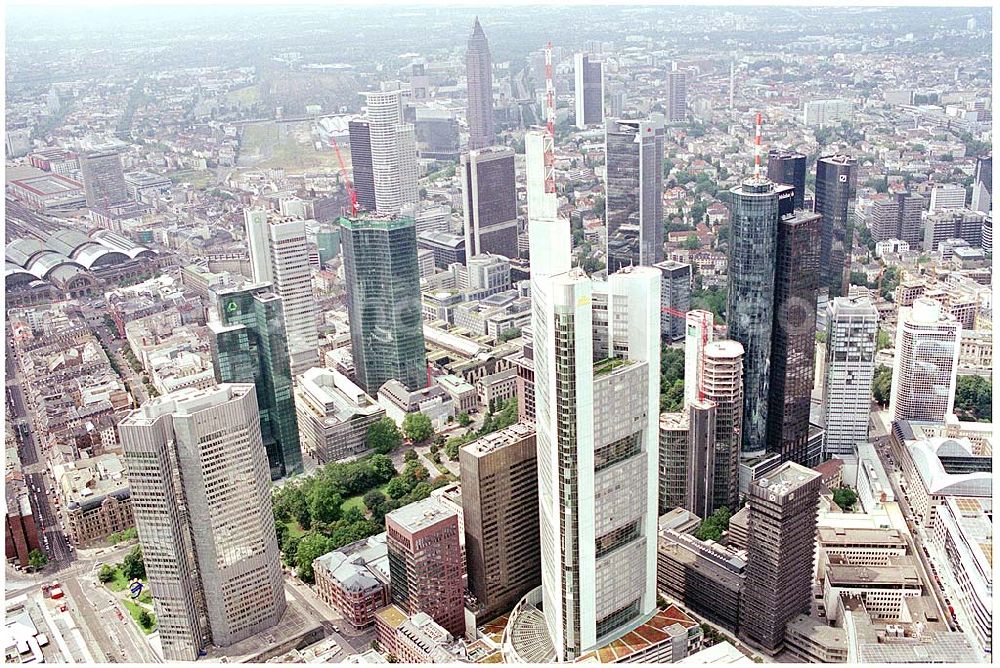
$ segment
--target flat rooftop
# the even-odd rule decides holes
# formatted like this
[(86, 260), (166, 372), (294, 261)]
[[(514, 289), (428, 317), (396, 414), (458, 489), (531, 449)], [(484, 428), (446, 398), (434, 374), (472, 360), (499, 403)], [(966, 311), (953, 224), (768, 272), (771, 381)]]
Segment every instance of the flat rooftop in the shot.
[(9, 182), (15, 185), (37, 195), (44, 196), (50, 196), (79, 191), (83, 188), (81, 184), (68, 178), (58, 174), (43, 174), (43, 175), (31, 177), (16, 180)]
[(534, 435), (535, 431), (533, 426), (519, 422), (501, 430), (485, 435), (463, 447), (468, 452), (476, 457), (480, 457), (498, 450), (504, 447), (523, 440)]
[(430, 497), (421, 501), (404, 506), (386, 515), (386, 519), (390, 520), (404, 529), (412, 533), (425, 529), (453, 517), (457, 523), (458, 513), (446, 507), (434, 497)]

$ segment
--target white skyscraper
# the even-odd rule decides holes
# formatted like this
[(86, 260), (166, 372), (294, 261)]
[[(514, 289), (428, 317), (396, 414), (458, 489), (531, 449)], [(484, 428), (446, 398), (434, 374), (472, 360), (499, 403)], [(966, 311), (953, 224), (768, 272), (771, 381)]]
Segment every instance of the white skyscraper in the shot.
[(964, 208), (967, 194), (966, 188), (958, 184), (938, 184), (931, 189), (929, 210), (933, 212), (945, 209), (959, 209)]
[(263, 210), (245, 210), (245, 221), (254, 281), (258, 283), (271, 283), (274, 291), (282, 300), (292, 377), (293, 378), (318, 364), (318, 341), (316, 303), (312, 290), (309, 250), (304, 221), (289, 217), (281, 217)]
[(416, 143), (413, 124), (403, 123), (402, 93), (398, 90), (365, 93), (371, 157), (371, 166), (377, 212), (391, 215), (399, 213), (403, 205), (416, 203), (418, 199), (416, 149)]
[(827, 307), (828, 330), (827, 335), (826, 368), (823, 382), (825, 450), (828, 455), (851, 455), (856, 444), (867, 441), (872, 384), (875, 368), (878, 327), (878, 312), (868, 298), (836, 297)]
[(705, 346), (713, 340), (713, 334), (714, 316), (711, 312), (703, 310), (692, 310), (687, 312), (686, 316), (684, 346), (685, 356), (684, 389), (685, 404), (694, 404), (699, 398), (699, 387), (701, 386), (702, 356)]
[(958, 358), (960, 349), (961, 325), (952, 315), (943, 312), (940, 303), (926, 298), (917, 298), (912, 307), (899, 309), (889, 411), (893, 420), (924, 420), (944, 422), (945, 416), (953, 412)]
[(195, 659), (209, 643), (223, 648), (274, 626), (284, 614), (286, 603), (272, 508), (268, 460), (261, 438), (255, 390), (252, 384), (223, 384), (207, 389), (188, 388), (151, 400), (121, 420), (119, 427), (132, 496), (133, 513), (154, 600), (164, 658), (169, 662)]
[[(542, 587), (524, 598), (523, 614), (512, 615), (512, 629), (513, 657), (525, 661), (569, 661), (640, 624), (655, 611), (660, 329), (659, 307), (660, 271), (650, 267), (630, 267), (610, 276), (607, 282), (592, 281), (581, 269), (570, 269), (569, 221), (531, 219), (533, 328), (542, 567)], [(561, 240), (560, 245), (539, 246), (541, 239)]]

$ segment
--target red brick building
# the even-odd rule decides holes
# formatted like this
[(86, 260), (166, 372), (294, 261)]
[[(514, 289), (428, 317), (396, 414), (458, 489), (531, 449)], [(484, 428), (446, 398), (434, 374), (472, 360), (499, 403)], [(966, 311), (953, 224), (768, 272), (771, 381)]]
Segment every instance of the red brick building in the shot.
[(40, 549), (40, 538), (30, 502), (27, 485), (24, 481), (21, 473), (15, 472), (7, 476), (5, 490), (7, 505), (5, 554), (8, 559), (15, 558), (21, 566), (27, 566), (29, 561), (28, 554), (35, 549)]
[(359, 629), (369, 626), (375, 621), (375, 612), (389, 603), (389, 579), (386, 534), (382, 533), (348, 545), (314, 559), (313, 566), (317, 593), (322, 600), (340, 612), (348, 623)]
[(411, 615), (425, 611), (435, 622), (457, 637), (465, 636), (464, 593), (464, 561), (460, 540), (460, 528), (457, 511), (447, 508), (433, 497), (396, 510), (386, 516), (387, 540), (390, 575), (390, 601)]

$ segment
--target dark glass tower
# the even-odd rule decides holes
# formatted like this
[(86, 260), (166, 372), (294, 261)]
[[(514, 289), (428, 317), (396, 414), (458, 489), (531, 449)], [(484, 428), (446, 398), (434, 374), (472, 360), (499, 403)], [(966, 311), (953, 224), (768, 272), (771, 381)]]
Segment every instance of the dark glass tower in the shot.
[(359, 209), (366, 211), (375, 211), (376, 207), (375, 188), (370, 135), (370, 125), (368, 120), (360, 120), (349, 121), (349, 133), (353, 179), (353, 186), (356, 191)]
[(763, 177), (751, 177), (730, 191), (731, 229), (727, 315), (729, 337), (744, 346), (744, 374), (742, 450), (744, 455), (759, 454), (765, 450), (772, 332), (774, 313), (775, 254), (779, 216), (779, 198), (783, 196), (786, 208), (791, 206), (791, 187), (775, 184)]
[(261, 431), (273, 479), (302, 472), (303, 468), (283, 312), (281, 299), (270, 291), (270, 284), (258, 284), (247, 288), (230, 288), (214, 292), (219, 322), (209, 322), (212, 335), (210, 342), (216, 381), (220, 383), (253, 383), (256, 389)]
[(488, 41), (477, 17), (474, 23), (473, 32), (467, 43), (466, 65), (468, 102), (467, 117), (470, 135), (468, 148), (472, 150), (484, 148), (494, 143), (493, 118), (492, 75), (491, 56)]
[(773, 656), (782, 650), (787, 623), (799, 614), (809, 613), (812, 596), (812, 579), (821, 474), (791, 462), (786, 462), (773, 471), (752, 482), (749, 488), (748, 544), (750, 548), (745, 583), (742, 590), (739, 617), (739, 634), (741, 639)]
[(515, 181), (515, 152), (507, 147), (490, 147), (463, 154), (460, 162), (466, 247), (467, 257), (488, 253), (500, 255), (510, 258), (518, 258), (517, 239), (517, 199)]
[(412, 218), (369, 215), (351, 219), (341, 217), (342, 245), (353, 356), (356, 378), (360, 386), (373, 396), (387, 380), (396, 379), (412, 390), (425, 387), (427, 382), (415, 224)]
[(768, 154), (767, 173), (767, 178), (778, 184), (788, 185), (794, 187), (793, 206), (795, 210), (804, 208), (806, 173), (806, 165), (807, 159), (804, 154), (793, 151), (780, 151), (771, 149)]
[(815, 355), (815, 330), (819, 267), (820, 215), (800, 209), (780, 217), (778, 225), (775, 259), (774, 309), (772, 329), (767, 436), (768, 450), (780, 453), (783, 460), (792, 460), (805, 466), (814, 466), (821, 462), (807, 462), (807, 447)]
[(623, 120), (609, 119), (606, 124), (606, 219), (608, 240), (607, 269), (609, 275), (624, 266), (650, 266), (663, 260), (663, 212), (662, 201), (663, 183), (664, 127), (662, 119), (636, 120)]
[(820, 287), (828, 289), (829, 298), (845, 295), (849, 284), (851, 250), (853, 241), (853, 222), (857, 181), (856, 159), (846, 155), (830, 155), (821, 157), (817, 161), (815, 204), (815, 212), (822, 216), (820, 267)]

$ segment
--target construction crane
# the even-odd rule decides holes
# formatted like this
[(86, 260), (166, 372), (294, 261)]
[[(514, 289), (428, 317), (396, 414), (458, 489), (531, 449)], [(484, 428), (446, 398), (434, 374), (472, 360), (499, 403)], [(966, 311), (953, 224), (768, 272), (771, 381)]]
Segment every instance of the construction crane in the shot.
[(357, 194), (350, 179), (347, 168), (338, 144), (335, 137), (331, 136), (331, 144), (335, 151), (339, 164), (340, 171), (350, 198), (351, 210), (351, 217), (357, 216), (358, 208)]

